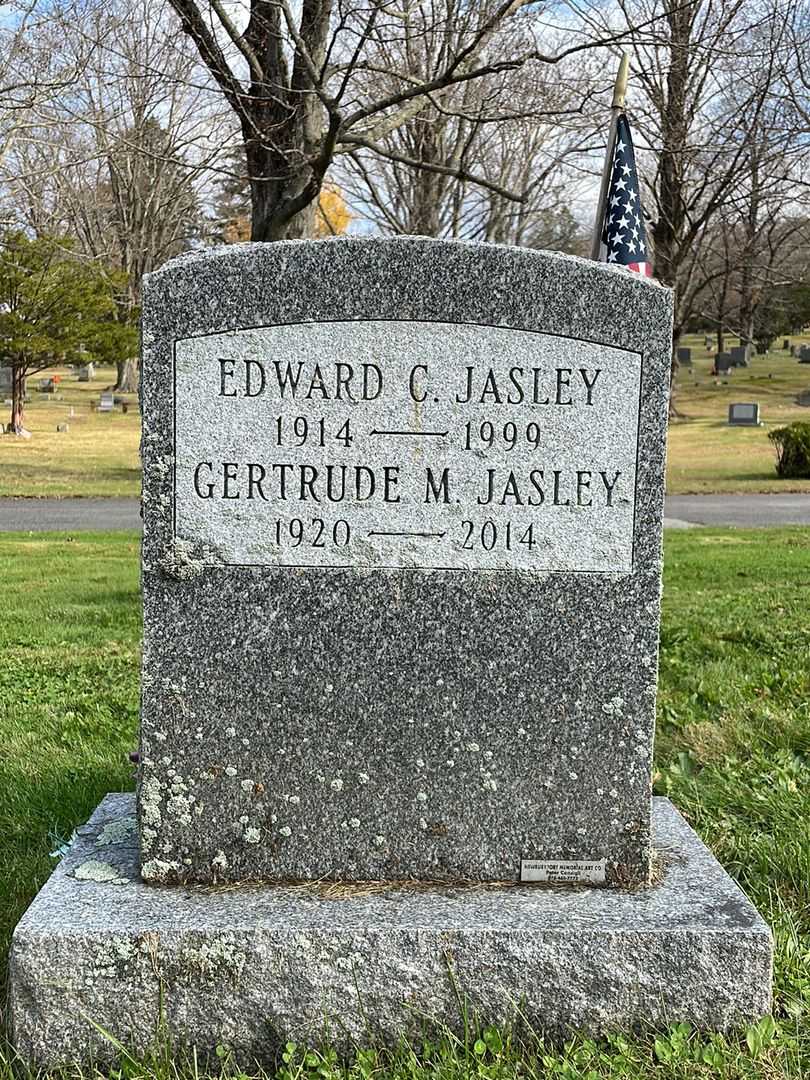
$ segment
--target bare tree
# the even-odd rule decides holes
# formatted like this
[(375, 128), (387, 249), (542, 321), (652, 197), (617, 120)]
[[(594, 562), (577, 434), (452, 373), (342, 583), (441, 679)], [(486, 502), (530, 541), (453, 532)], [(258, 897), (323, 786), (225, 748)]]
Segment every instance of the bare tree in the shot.
[[(729, 150), (737, 150), (735, 178), (716, 216), (717, 222), (706, 230), (695, 256), (685, 308), (694, 312), (696, 302), (706, 310), (706, 300), (713, 298), (721, 348), (724, 326), (738, 334), (750, 360), (758, 332), (762, 343), (764, 326), (757, 316), (762, 303), (771, 301), (774, 290), (790, 284), (795, 278), (785, 274), (785, 261), (806, 242), (806, 227), (797, 214), (804, 193), (800, 181), (807, 164), (808, 149), (804, 135), (804, 120), (791, 103), (792, 57), (786, 46), (784, 13), (777, 9), (778, 22), (768, 17), (750, 31), (753, 44), (761, 43), (774, 60), (771, 64), (754, 65), (734, 74), (724, 92), (723, 112), (734, 120), (727, 130)], [(754, 98), (758, 108), (746, 107)]]
[[(445, 0), (303, 0), (295, 12), (288, 0), (251, 0), (242, 10), (215, 0), (169, 0), (239, 122), (250, 175), (253, 240), (270, 240), (310, 234), (316, 198), (335, 155), (362, 149), (386, 157), (386, 137), (421, 114), (428, 106), (443, 108), (445, 99), (458, 86), (534, 63), (553, 64), (595, 46), (571, 31), (571, 43), (557, 50), (543, 51), (537, 44), (538, 5), (530, 0), (484, 0), (462, 5)], [(392, 49), (392, 43), (407, 44), (408, 26), (415, 21), (442, 39), (438, 65), (427, 74), (407, 64), (408, 48)], [(487, 185), (487, 178), (468, 173), (462, 163), (448, 165), (425, 158), (420, 169)], [(500, 50), (501, 34), (520, 22), (528, 35), (522, 48)], [(609, 32), (596, 40), (597, 44), (619, 40), (622, 32)], [(390, 66), (392, 56), (397, 53), (406, 60)]]
[(785, 12), (791, 0), (687, 0), (674, 6), (666, 0), (617, 0), (616, 10), (593, 20), (598, 33), (604, 34), (607, 25), (624, 29), (631, 45), (634, 69), (631, 104), (634, 129), (640, 136), (640, 159), (646, 168), (646, 206), (653, 249), (655, 277), (675, 290), (673, 377), (677, 369), (677, 345), (705, 283), (701, 275), (702, 251), (717, 216), (729, 203), (744, 171), (751, 133), (759, 125), (778, 82), (785, 43)]
[[(87, 257), (116, 272), (110, 279), (127, 283), (117, 294), (119, 320), (130, 324), (138, 315), (141, 277), (187, 247), (201, 232), (200, 202), (195, 187), (220, 149), (211, 139), (213, 123), (207, 90), (192, 85), (196, 56), (190, 49), (179, 48), (169, 7), (154, 0), (141, 0), (133, 5), (120, 0), (99, 4), (77, 0), (52, 8), (53, 20), (40, 30), (41, 46), (81, 71), (69, 95), (55, 95), (28, 112), (28, 125), (5, 164), (5, 181), (19, 218), (39, 235), (74, 236)], [(116, 389), (129, 392), (138, 388), (135, 354), (118, 359)]]
[[(569, 73), (564, 66), (526, 65), (514, 71), (503, 71), (447, 89), (439, 103), (432, 95), (419, 113), (378, 140), (374, 152), (363, 147), (337, 158), (337, 172), (345, 189), (382, 231), (529, 244), (572, 242), (578, 228), (566, 204), (572, 188), (571, 176), (562, 173), (567, 160), (583, 155), (592, 139), (593, 118), (584, 116), (595, 83), (581, 55)], [(447, 34), (411, 19), (403, 29), (403, 37), (387, 44), (386, 71), (404, 67), (427, 82), (443, 66)], [(500, 32), (499, 48), (518, 54), (528, 48), (528, 24)], [(468, 5), (459, 0), (448, 0), (447, 6), (460, 11), (452, 23), (455, 34), (463, 34)], [(369, 97), (381, 93), (384, 88), (376, 72), (370, 75)]]
[(79, 65), (62, 63), (48, 51), (40, 47), (39, 39), (42, 28), (51, 26), (55, 18), (48, 4), (37, 0), (13, 0), (3, 5), (3, 17), (0, 21), (0, 163), (2, 163), (22, 133), (26, 131), (31, 121), (31, 113), (43, 99), (56, 93), (67, 93), (79, 73)]
[(738, 332), (749, 358), (752, 354), (755, 342), (758, 309), (775, 287), (792, 283), (796, 278), (792, 272), (785, 273), (784, 261), (807, 242), (807, 222), (797, 222), (790, 212), (795, 205), (795, 188), (785, 182), (779, 171), (785, 163), (783, 158), (774, 161), (764, 141), (755, 130), (749, 142), (743, 190), (736, 207), (739, 222), (737, 254), (739, 302), (738, 313)]
[(695, 287), (695, 301), (699, 308), (701, 318), (713, 327), (716, 340), (717, 354), (724, 351), (725, 335), (730, 327), (735, 299), (733, 285), (737, 241), (732, 214), (722, 211), (717, 216), (712, 227), (704, 236), (704, 241), (700, 246), (697, 259), (702, 277)]

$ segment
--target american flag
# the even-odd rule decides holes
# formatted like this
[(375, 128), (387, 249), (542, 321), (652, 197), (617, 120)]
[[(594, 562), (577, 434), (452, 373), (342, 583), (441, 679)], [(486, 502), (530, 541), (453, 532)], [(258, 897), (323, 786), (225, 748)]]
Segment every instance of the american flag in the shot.
[(626, 115), (621, 114), (618, 119), (613, 162), (608, 191), (601, 237), (601, 261), (621, 265), (632, 271), (648, 276), (652, 275), (651, 264), (648, 260), (648, 251), (632, 140)]

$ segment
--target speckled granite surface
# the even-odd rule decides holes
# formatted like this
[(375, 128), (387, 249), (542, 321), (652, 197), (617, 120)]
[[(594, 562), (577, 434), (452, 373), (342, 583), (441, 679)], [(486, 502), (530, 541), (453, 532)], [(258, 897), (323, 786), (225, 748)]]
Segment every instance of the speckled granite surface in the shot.
[(323, 886), (186, 887), (162, 888), (142, 884), (138, 874), (133, 796), (108, 795), (19, 924), (10, 953), (11, 1017), (15, 1044), (26, 1061), (43, 1067), (115, 1055), (88, 1018), (129, 1046), (145, 1050), (158, 1024), (162, 993), (166, 1029), (176, 1045), (186, 1043), (208, 1052), (223, 1042), (243, 1058), (267, 1058), (284, 1039), (319, 1039), (327, 1019), (339, 1038), (363, 1041), (368, 1031), (387, 1039), (421, 1031), (422, 1016), (459, 1026), (458, 1006), (448, 967), (459, 990), (486, 1021), (508, 1021), (520, 1000), (524, 1017), (550, 1033), (580, 1028), (592, 1032), (689, 1020), (702, 1027), (725, 1029), (769, 1012), (772, 946), (769, 928), (668, 801), (653, 799), (653, 843), (661, 873), (659, 884), (634, 890), (577, 887), (501, 886), (347, 889), (331, 895)]
[[(140, 806), (143, 873), (153, 882), (309, 879), (517, 879), (521, 860), (605, 860), (606, 881), (639, 882), (648, 877), (650, 770), (657, 665), (665, 431), (671, 312), (670, 292), (631, 274), (569, 257), (497, 246), (400, 239), (245, 245), (178, 261), (146, 279), (144, 291), (144, 642)], [(594, 548), (598, 572), (337, 569), (218, 565), (215, 544), (205, 549), (174, 533), (174, 341), (255, 326), (368, 319), (476, 324), (568, 338), (641, 357), (637, 404), (616, 421), (616, 446), (637, 437), (630, 529), (633, 570), (611, 570), (610, 552), (629, 550), (619, 531)], [(554, 525), (555, 549), (576, 563), (581, 527), (573, 507)], [(441, 338), (429, 344), (431, 370), (442, 360)], [(230, 523), (228, 544), (235, 547), (239, 529)]]

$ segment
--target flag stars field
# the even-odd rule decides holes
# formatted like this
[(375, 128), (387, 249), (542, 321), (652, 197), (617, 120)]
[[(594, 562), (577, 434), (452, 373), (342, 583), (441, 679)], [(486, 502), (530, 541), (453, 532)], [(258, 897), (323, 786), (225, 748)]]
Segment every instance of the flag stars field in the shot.
[(638, 183), (632, 141), (626, 115), (620, 115), (617, 124), (617, 135), (608, 191), (608, 209), (606, 213), (602, 233), (602, 259), (606, 262), (624, 266), (630, 270), (649, 276), (652, 268), (647, 260), (646, 238), (638, 189)]

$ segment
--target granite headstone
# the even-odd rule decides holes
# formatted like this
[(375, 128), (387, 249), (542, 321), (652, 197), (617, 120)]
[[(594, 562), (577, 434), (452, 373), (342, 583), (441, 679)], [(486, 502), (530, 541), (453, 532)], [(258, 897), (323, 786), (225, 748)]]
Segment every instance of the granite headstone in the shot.
[(533, 880), (567, 865), (572, 880), (644, 883), (650, 875), (649, 793), (657, 659), (670, 294), (662, 288), (579, 261), (525, 251), (414, 240), (244, 247), (173, 263), (146, 279), (144, 317), (144, 643), (140, 796), (142, 873), (155, 883), (313, 879)]
[(758, 426), (761, 422), (759, 418), (759, 403), (731, 403), (728, 407), (728, 425), (733, 426)]

